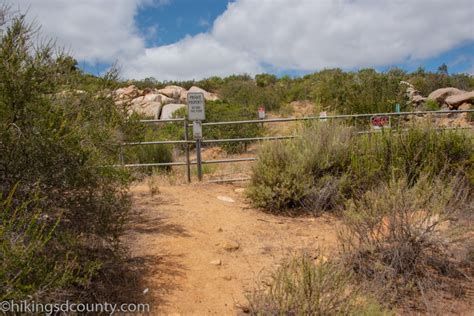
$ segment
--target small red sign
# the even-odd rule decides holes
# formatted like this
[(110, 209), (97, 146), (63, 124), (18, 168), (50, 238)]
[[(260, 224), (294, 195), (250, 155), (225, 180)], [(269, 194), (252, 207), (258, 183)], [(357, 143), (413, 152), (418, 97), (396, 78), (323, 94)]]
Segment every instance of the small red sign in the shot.
[(379, 128), (386, 127), (384, 128), (390, 127), (390, 117), (388, 116), (373, 116), (371, 119), (371, 123), (374, 128)]

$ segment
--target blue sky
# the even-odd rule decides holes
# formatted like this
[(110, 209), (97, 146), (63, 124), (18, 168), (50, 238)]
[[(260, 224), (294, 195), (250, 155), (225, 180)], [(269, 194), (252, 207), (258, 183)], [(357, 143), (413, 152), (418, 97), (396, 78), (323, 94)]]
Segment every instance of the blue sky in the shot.
[(60, 45), (64, 45), (79, 62), (80, 67), (93, 74), (101, 74), (115, 61), (121, 66), (123, 79), (153, 77), (159, 80), (177, 80), (200, 79), (214, 75), (225, 76), (230, 74), (271, 72), (280, 75), (301, 75), (325, 68), (337, 67), (349, 70), (371, 67), (383, 71), (396, 66), (412, 72), (421, 66), (435, 72), (440, 64), (447, 63), (450, 73), (474, 73), (474, 3), (470, 0), (451, 0), (449, 6), (442, 0), (237, 0), (231, 2), (224, 0), (79, 0), (18, 0), (21, 9), (27, 8), (29, 15), (41, 24), (44, 35), (56, 39)]
[(146, 43), (148, 47), (175, 43), (187, 35), (193, 36), (200, 33), (209, 31), (213, 22), (218, 16), (224, 12), (227, 7), (228, 0), (202, 0), (198, 1), (188, 0), (174, 0), (162, 6), (140, 8), (136, 17), (137, 25), (146, 37)]

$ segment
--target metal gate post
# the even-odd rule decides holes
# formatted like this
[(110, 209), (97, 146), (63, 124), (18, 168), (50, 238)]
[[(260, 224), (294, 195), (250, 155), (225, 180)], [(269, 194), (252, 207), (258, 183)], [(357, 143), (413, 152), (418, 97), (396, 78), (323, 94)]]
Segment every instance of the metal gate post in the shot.
[(197, 169), (198, 177), (199, 181), (202, 181), (202, 169), (201, 150), (201, 139), (197, 138), (199, 139), (196, 139), (196, 146), (197, 164)]
[(184, 119), (184, 139), (186, 142), (185, 146), (186, 162), (186, 170), (187, 182), (190, 183), (191, 183), (191, 179), (190, 160), (190, 153), (188, 139), (188, 120), (186, 119)]
[(119, 157), (120, 163), (123, 167), (124, 163), (124, 159), (123, 148), (122, 144), (120, 144)]

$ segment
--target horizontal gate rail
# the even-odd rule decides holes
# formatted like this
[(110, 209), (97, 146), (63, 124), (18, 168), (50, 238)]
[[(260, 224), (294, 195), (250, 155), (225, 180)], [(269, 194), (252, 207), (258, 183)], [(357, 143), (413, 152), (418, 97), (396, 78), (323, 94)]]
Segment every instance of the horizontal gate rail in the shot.
[(140, 120), (140, 123), (170, 123), (183, 122), (187, 119), (183, 118), (175, 118), (173, 119), (154, 119), (144, 120)]
[(122, 164), (114, 165), (114, 167), (123, 167), (127, 168), (142, 167), (157, 167), (174, 166), (178, 166), (187, 165), (187, 162), (183, 161), (184, 162), (178, 162), (158, 163), (149, 163), (129, 164)]
[(258, 159), (255, 157), (250, 157), (248, 158), (232, 158), (228, 159), (210, 160), (203, 160), (202, 163), (205, 164), (218, 164), (223, 163), (242, 162), (255, 161)]
[(300, 137), (298, 136), (271, 136), (267, 137), (262, 137), (242, 138), (223, 139), (203, 140), (200, 143), (207, 144), (230, 142), (243, 142), (262, 141), (277, 140), (290, 139)]
[(178, 140), (167, 140), (163, 141), (150, 141), (138, 142), (134, 142), (122, 143), (121, 146), (132, 146), (147, 145), (151, 145), (170, 144), (190, 144), (195, 143), (194, 141)]
[(454, 114), (474, 112), (474, 110), (444, 110), (442, 111), (429, 111), (407, 112), (396, 112), (382, 113), (360, 114), (335, 115), (329, 116), (314, 116), (300, 117), (280, 118), (270, 119), (248, 120), (231, 121), (215, 122), (207, 122), (201, 124), (204, 126), (229, 125), (242, 124), (274, 123), (283, 122), (315, 120), (339, 119), (360, 118), (365, 118), (375, 116), (408, 116), (429, 115), (433, 115)]
[(239, 178), (221, 179), (214, 179), (206, 181), (206, 183), (221, 183), (238, 182), (242, 182), (249, 181), (252, 179), (249, 177), (247, 178)]

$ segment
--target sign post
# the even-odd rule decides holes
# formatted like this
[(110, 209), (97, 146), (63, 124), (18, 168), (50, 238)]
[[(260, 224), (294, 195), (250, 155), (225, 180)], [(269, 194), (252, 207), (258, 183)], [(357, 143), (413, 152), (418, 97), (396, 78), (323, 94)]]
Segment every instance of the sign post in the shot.
[(188, 139), (188, 121), (186, 118), (184, 121), (184, 138), (186, 142), (185, 146), (186, 160), (186, 168), (187, 182), (190, 183), (191, 183), (191, 172), (190, 157), (190, 153)]
[(202, 121), (205, 120), (205, 99), (203, 93), (198, 93), (190, 92), (187, 94), (188, 112), (188, 120), (193, 121), (193, 137), (196, 142), (196, 151), (197, 169), (198, 177), (199, 181), (202, 181), (202, 166), (201, 151), (202, 129)]
[(400, 106), (401, 105), (397, 103), (396, 105), (395, 103), (395, 111), (396, 113), (400, 113), (401, 111)]
[[(260, 120), (264, 120), (266, 117), (265, 107), (263, 105), (258, 108), (258, 117)], [(247, 148), (247, 143), (245, 143), (245, 151)], [(262, 121), (261, 126), (263, 129), (263, 123)]]

